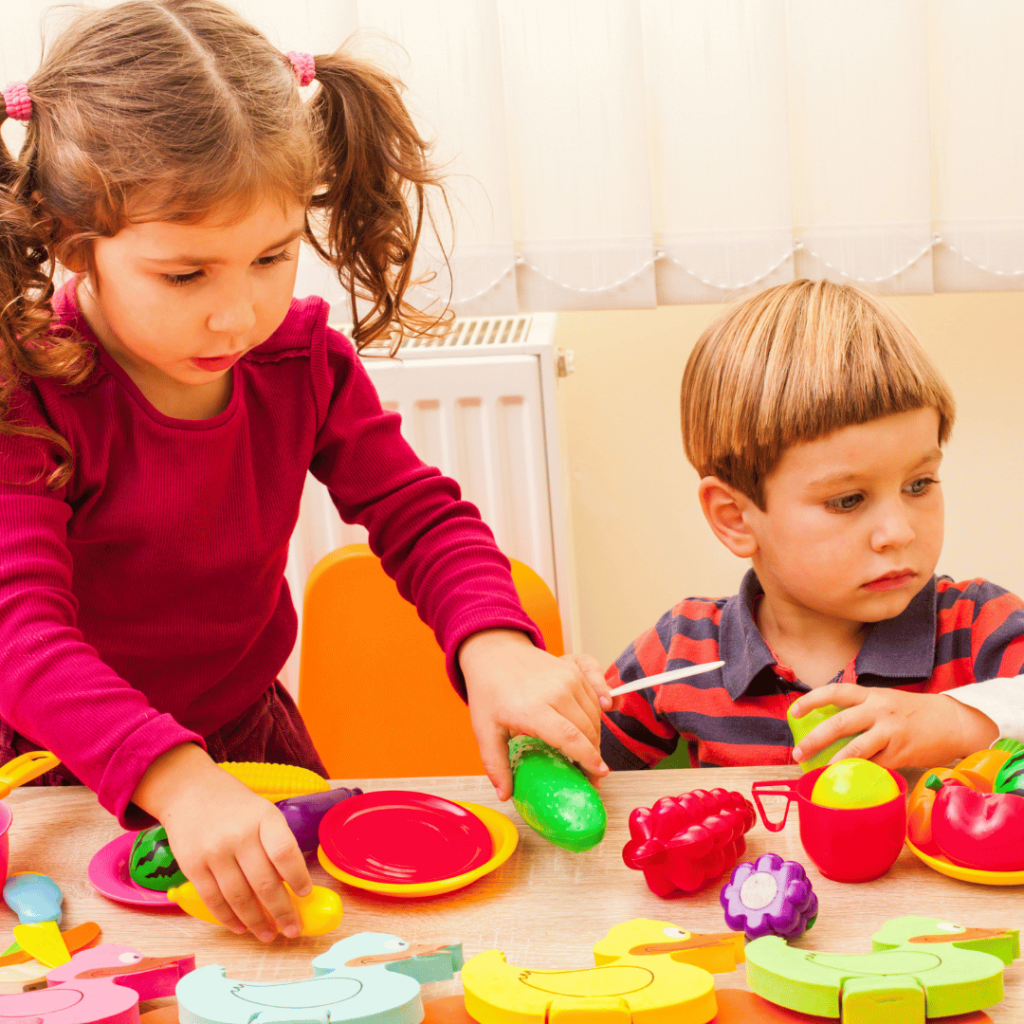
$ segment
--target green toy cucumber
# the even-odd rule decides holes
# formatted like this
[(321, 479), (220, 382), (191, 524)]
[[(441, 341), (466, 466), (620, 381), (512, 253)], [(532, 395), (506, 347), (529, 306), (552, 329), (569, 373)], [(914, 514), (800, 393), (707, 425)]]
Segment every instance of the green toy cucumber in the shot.
[(1008, 751), (1012, 756), (1019, 752), (1024, 751), (1024, 743), (1018, 740), (1007, 737), (999, 740), (992, 744), (991, 749)]
[(598, 793), (581, 769), (560, 752), (540, 739), (521, 735), (510, 740), (509, 751), (514, 780), (513, 803), (524, 821), (540, 835), (554, 845), (576, 852), (587, 850), (599, 843), (604, 836), (607, 823), (606, 811)]
[(1024, 749), (1010, 756), (1000, 768), (995, 779), (993, 788), (996, 793), (1013, 793), (1024, 797)]
[(163, 826), (155, 826), (138, 833), (132, 845), (129, 858), (129, 875), (138, 885), (151, 890), (164, 891), (184, 885), (188, 880), (181, 870), (170, 848), (167, 835)]

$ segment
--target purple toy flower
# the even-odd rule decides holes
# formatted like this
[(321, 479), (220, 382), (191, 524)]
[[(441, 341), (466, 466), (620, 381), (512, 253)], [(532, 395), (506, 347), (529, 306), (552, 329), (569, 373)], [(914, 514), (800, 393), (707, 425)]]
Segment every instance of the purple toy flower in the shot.
[(818, 901), (803, 867), (797, 862), (784, 860), (777, 854), (765, 853), (754, 862), (743, 862), (736, 866), (729, 882), (721, 890), (720, 901), (725, 912), (725, 922), (731, 930), (743, 931), (749, 940), (771, 935), (789, 939), (797, 938), (812, 926), (817, 916)]

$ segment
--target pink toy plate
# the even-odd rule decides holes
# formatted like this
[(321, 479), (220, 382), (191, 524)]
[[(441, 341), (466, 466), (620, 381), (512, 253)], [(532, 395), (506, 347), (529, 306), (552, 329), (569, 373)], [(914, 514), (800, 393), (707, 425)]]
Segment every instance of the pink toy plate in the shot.
[(493, 843), (490, 832), (481, 820), (469, 810), (451, 801), (424, 793), (394, 790), (374, 792), (352, 797), (332, 808), (322, 820), (319, 831), (320, 844), (330, 861), (347, 874), (374, 882), (408, 884), (433, 882), (465, 874), (486, 863), (493, 855)]
[(88, 869), (89, 880), (96, 891), (110, 899), (131, 906), (150, 909), (180, 911), (179, 907), (167, 898), (164, 892), (147, 889), (138, 885), (130, 877), (128, 864), (131, 848), (137, 833), (125, 832), (101, 848), (91, 859)]

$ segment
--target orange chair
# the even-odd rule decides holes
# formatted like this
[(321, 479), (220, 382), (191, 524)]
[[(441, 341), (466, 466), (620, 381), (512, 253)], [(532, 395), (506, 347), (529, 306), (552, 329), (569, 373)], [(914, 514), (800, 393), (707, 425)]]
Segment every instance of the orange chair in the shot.
[[(331, 778), (343, 779), (482, 774), (483, 770), (467, 707), (456, 694), (446, 674), (444, 657), (430, 629), (420, 620), (413, 605), (405, 601), (366, 544), (353, 544), (337, 549), (321, 559), (310, 574), (305, 591), (300, 660), (298, 705)], [(541, 630), (548, 650), (559, 656), (565, 651), (557, 602), (542, 578), (525, 564), (512, 560), (512, 574), (524, 608)]]

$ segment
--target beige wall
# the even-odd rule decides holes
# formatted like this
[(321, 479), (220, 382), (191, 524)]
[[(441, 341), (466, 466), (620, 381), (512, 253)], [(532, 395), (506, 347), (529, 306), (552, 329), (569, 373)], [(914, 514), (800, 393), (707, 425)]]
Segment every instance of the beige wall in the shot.
[[(605, 665), (681, 596), (732, 594), (746, 566), (715, 541), (701, 514), (696, 499), (697, 476), (683, 456), (678, 425), (678, 388), (686, 358), (700, 332), (721, 307), (704, 305), (637, 311), (561, 314), (556, 343), (575, 352), (575, 372), (560, 382), (560, 407), (579, 613), (577, 649), (592, 653)], [(958, 402), (958, 417), (941, 474), (946, 500), (946, 542), (938, 571), (961, 579), (981, 575), (1024, 595), (1024, 293), (974, 293), (906, 297), (895, 300), (948, 380)]]

